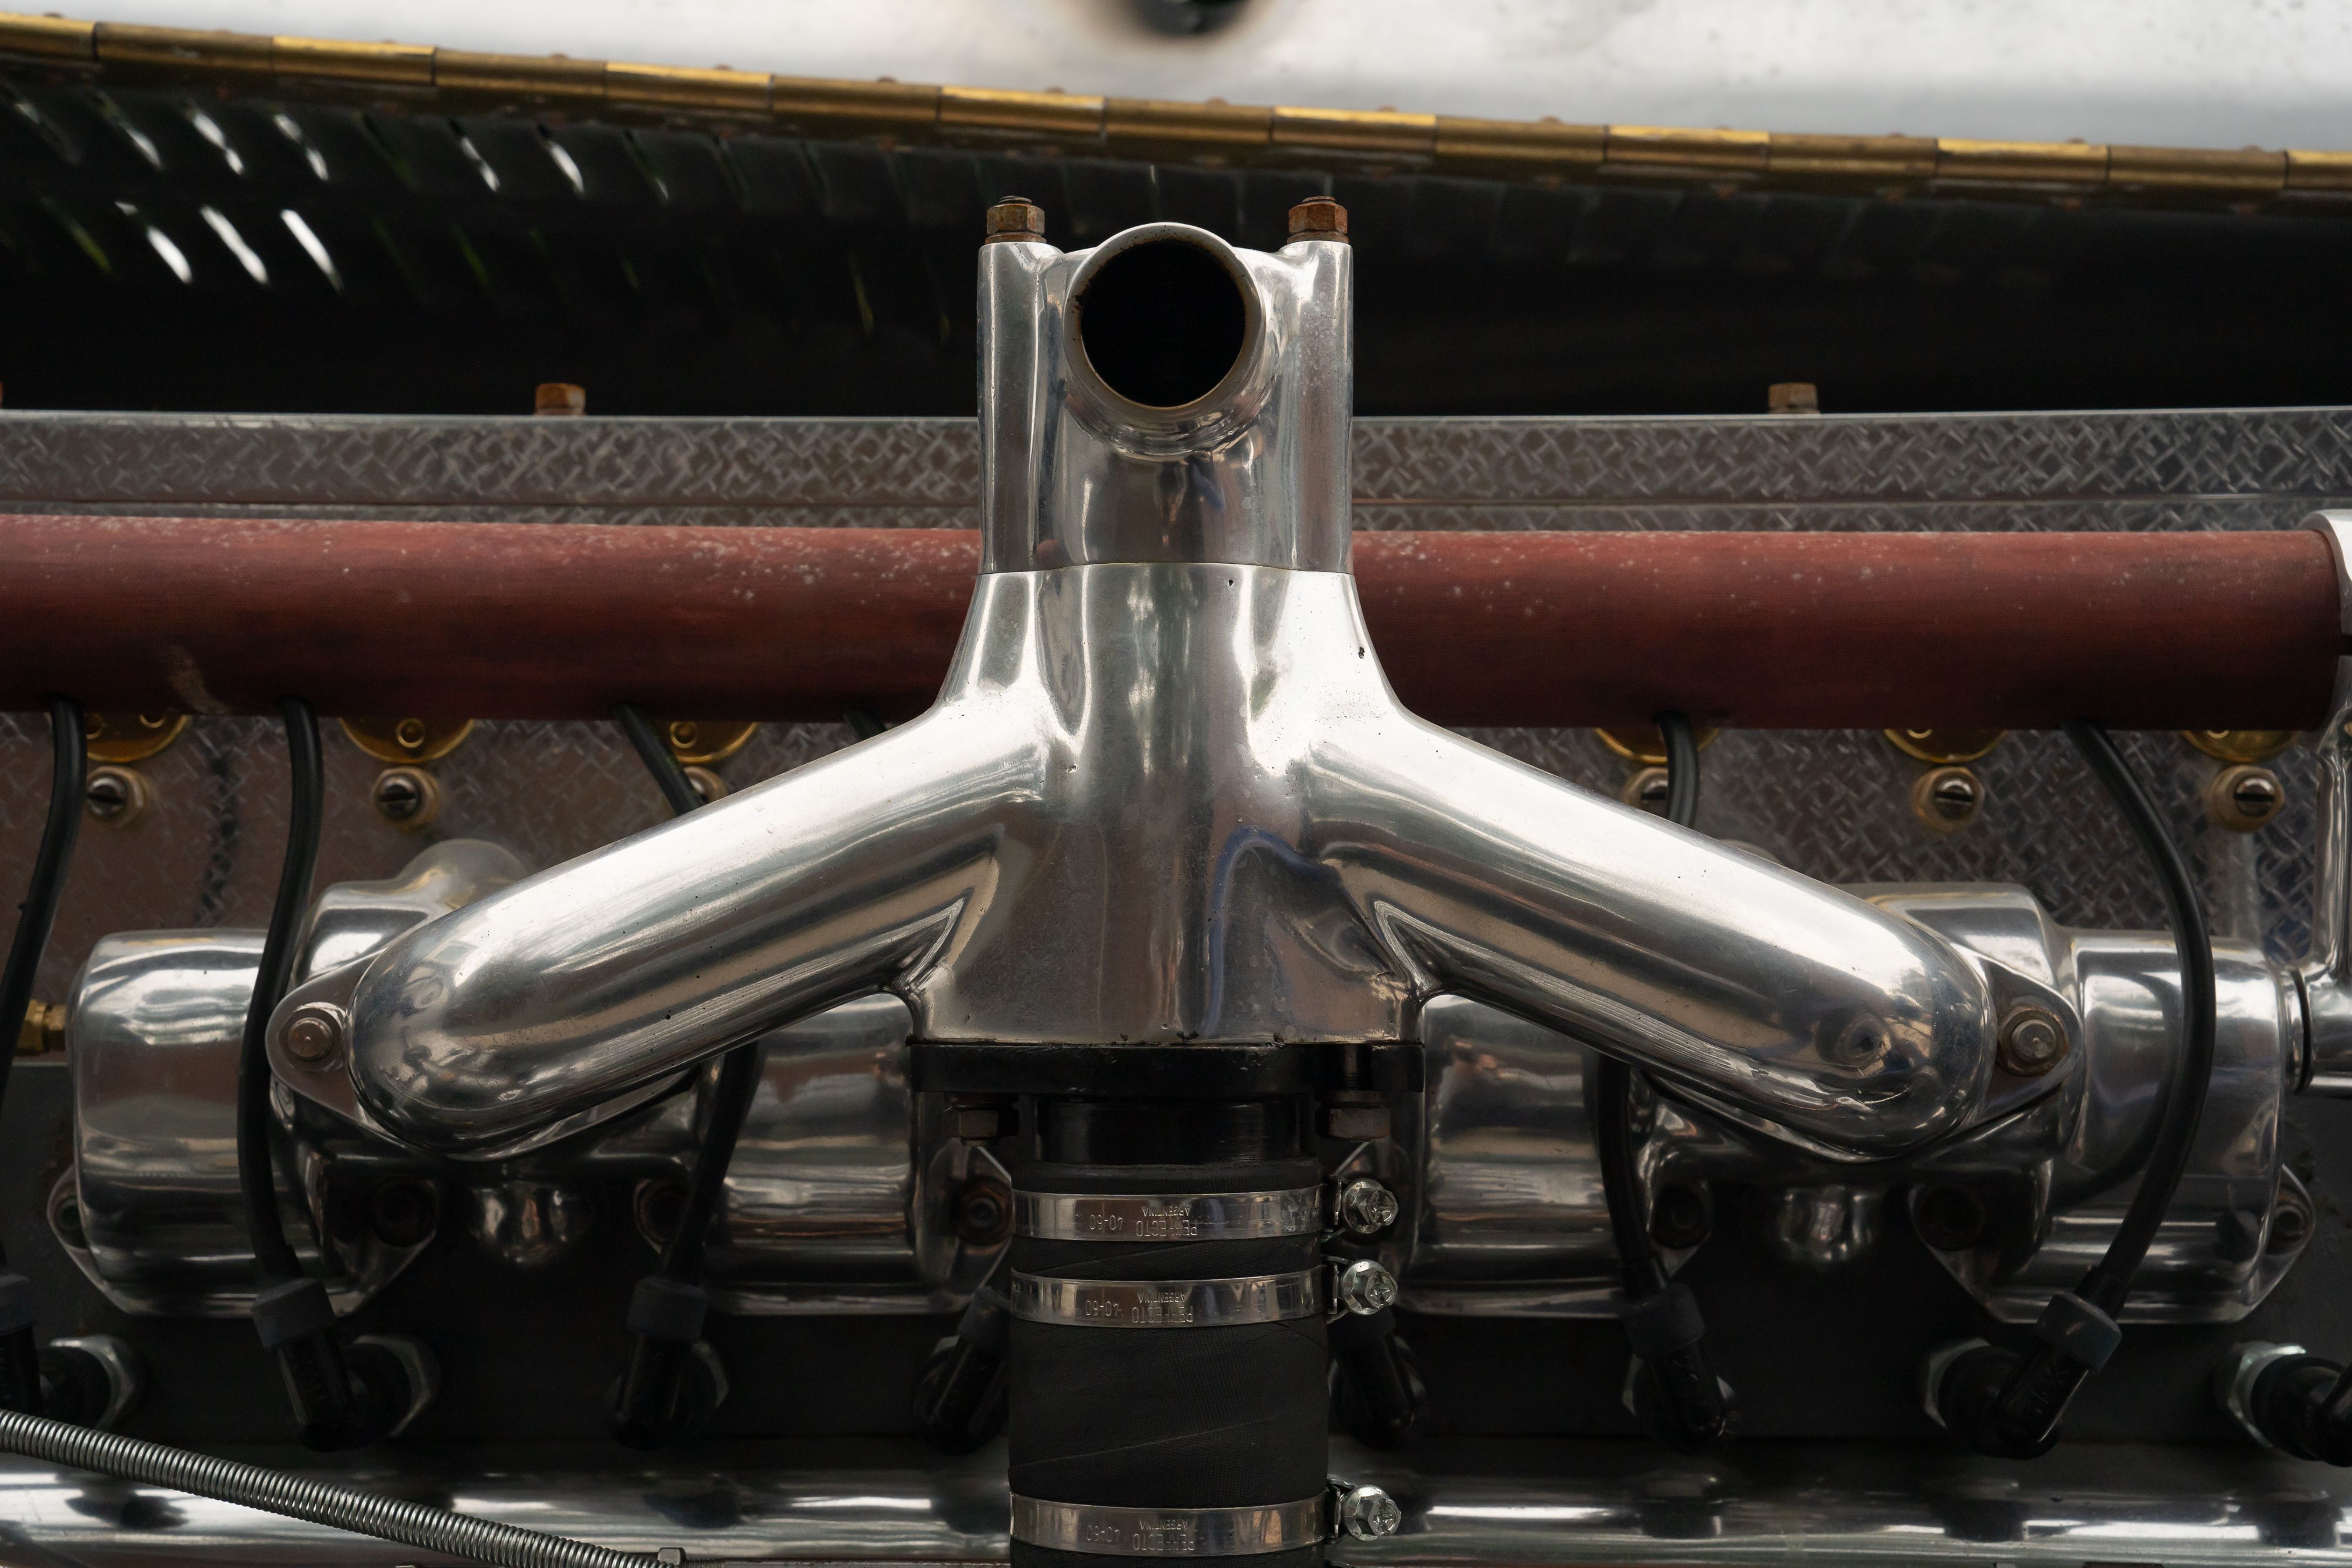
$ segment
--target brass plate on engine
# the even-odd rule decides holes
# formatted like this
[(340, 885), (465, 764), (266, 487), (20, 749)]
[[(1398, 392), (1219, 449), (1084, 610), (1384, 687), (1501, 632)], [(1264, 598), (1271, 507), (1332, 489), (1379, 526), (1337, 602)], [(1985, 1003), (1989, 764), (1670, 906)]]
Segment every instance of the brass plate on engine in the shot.
[(1906, 755), (1924, 763), (1944, 766), (1969, 763), (1989, 755), (2009, 733), (2004, 729), (1964, 728), (1887, 728), (1883, 732), (1890, 743)]
[[(1607, 747), (1619, 757), (1643, 766), (1661, 767), (1668, 762), (1663, 733), (1654, 725), (1596, 729), (1595, 733)], [(1718, 728), (1706, 727), (1696, 729), (1696, 744), (1703, 749), (1714, 742), (1719, 733)]]
[(415, 764), (436, 760), (446, 756), (464, 741), (477, 723), (473, 719), (383, 718), (346, 718), (340, 721), (347, 737), (366, 754), (381, 761), (395, 764)]
[(2199, 751), (2220, 761), (2231, 764), (2259, 764), (2270, 760), (2292, 746), (2301, 734), (2296, 731), (2211, 731), (2184, 730), (2181, 737)]
[(139, 762), (162, 752), (182, 735), (190, 721), (186, 714), (134, 715), (89, 714), (84, 718), (85, 748), (89, 758), (102, 763), (121, 764)]
[(676, 719), (662, 721), (661, 737), (676, 758), (682, 764), (707, 764), (729, 758), (747, 745), (759, 727), (757, 722)]

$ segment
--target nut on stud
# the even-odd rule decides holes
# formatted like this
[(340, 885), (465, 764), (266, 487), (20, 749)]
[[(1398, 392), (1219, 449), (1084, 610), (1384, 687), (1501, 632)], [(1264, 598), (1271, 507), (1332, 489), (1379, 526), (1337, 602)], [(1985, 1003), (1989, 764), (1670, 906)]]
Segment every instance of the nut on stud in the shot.
[(1373, 1539), (1394, 1534), (1402, 1524), (1402, 1510), (1391, 1495), (1380, 1487), (1369, 1484), (1354, 1486), (1334, 1483), (1339, 1495), (1335, 1520), (1340, 1532), (1356, 1539)]
[(2046, 1009), (2028, 1005), (2013, 1009), (2002, 1020), (1998, 1045), (1998, 1061), (2003, 1070), (2017, 1076), (2034, 1077), (2048, 1073), (2063, 1061), (2068, 1051), (2068, 1039), (2062, 1022)]
[(297, 1009), (282, 1030), (281, 1040), (288, 1053), (298, 1061), (316, 1065), (331, 1060), (340, 1051), (342, 1039), (342, 1016), (340, 1010), (327, 1004), (310, 1003)]
[(1338, 1217), (1344, 1228), (1356, 1235), (1369, 1237), (1387, 1228), (1399, 1217), (1400, 1206), (1395, 1195), (1381, 1183), (1364, 1176), (1349, 1180), (1340, 1189), (1337, 1205)]
[(1045, 235), (1045, 215), (1042, 208), (1021, 196), (1005, 196), (990, 207), (985, 219), (986, 235), (983, 243), (1023, 243), (1042, 242)]
[(1339, 1269), (1335, 1290), (1337, 1303), (1347, 1312), (1360, 1315), (1373, 1315), (1392, 1304), (1399, 1291), (1396, 1279), (1385, 1267), (1369, 1260), (1359, 1260)]
[(1340, 204), (1330, 197), (1313, 197), (1294, 205), (1288, 213), (1288, 243), (1313, 240), (1349, 243), (1348, 214)]
[(585, 413), (586, 394), (584, 387), (575, 383), (549, 382), (537, 384), (534, 396), (534, 414), (540, 416), (580, 416)]

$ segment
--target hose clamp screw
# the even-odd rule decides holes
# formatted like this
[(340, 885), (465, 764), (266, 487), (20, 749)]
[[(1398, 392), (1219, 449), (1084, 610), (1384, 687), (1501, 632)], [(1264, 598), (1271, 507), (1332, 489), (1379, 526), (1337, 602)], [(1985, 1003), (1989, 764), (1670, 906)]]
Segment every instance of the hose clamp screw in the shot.
[(2068, 1039), (2063, 1024), (2052, 1014), (2040, 1007), (2023, 1006), (2012, 1009), (2002, 1021), (1998, 1048), (1999, 1063), (2004, 1071), (2018, 1076), (2035, 1077), (2048, 1073), (2063, 1061), (2068, 1051)]
[(1335, 1290), (1337, 1303), (1348, 1312), (1369, 1316), (1388, 1308), (1398, 1295), (1398, 1284), (1394, 1276), (1379, 1263), (1369, 1260), (1360, 1260), (1339, 1269)]
[(1370, 1484), (1352, 1486), (1336, 1482), (1334, 1489), (1339, 1494), (1335, 1519), (1340, 1532), (1357, 1539), (1371, 1539), (1393, 1535), (1402, 1525), (1402, 1508), (1383, 1488)]
[(1355, 1235), (1369, 1237), (1387, 1228), (1400, 1215), (1400, 1204), (1394, 1194), (1379, 1181), (1360, 1176), (1345, 1183), (1340, 1189), (1337, 1204), (1338, 1219), (1345, 1228)]

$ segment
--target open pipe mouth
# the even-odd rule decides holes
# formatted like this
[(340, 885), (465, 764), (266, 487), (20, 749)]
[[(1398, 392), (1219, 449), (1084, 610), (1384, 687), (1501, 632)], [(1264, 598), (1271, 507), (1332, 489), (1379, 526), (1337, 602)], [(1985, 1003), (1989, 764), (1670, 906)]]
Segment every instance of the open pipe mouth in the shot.
[(1133, 404), (1157, 410), (1181, 409), (1208, 398), (1232, 373), (1246, 350), (1251, 315), (1241, 280), (1223, 258), (1191, 239), (1172, 235), (1141, 240), (1112, 254), (1093, 270), (1075, 299), (1076, 335), (1086, 360), (1106, 389)]

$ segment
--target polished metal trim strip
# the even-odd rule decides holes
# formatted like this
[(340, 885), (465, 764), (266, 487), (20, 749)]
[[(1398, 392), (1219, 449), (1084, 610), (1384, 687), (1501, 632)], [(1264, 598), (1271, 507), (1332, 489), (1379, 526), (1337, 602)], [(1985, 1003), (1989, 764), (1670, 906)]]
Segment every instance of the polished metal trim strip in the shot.
[(1054, 1278), (1013, 1272), (1009, 1295), (1013, 1316), (1027, 1322), (1101, 1328), (1202, 1328), (1266, 1322), (1319, 1315), (1324, 1309), (1323, 1270), (1318, 1269), (1287, 1273), (1192, 1281), (1103, 1281)]
[(1103, 1555), (1150, 1557), (1180, 1556), (1216, 1557), (1263, 1554), (1314, 1545), (1328, 1538), (1328, 1500), (1325, 1495), (1278, 1505), (1193, 1509), (1155, 1509), (1084, 1505), (1039, 1500), (1014, 1494), (1012, 1498), (1012, 1539), (1041, 1548)]
[(1016, 1235), (1049, 1239), (1091, 1241), (1176, 1241), (1250, 1239), (1317, 1234), (1324, 1228), (1322, 1188), (1312, 1186), (1299, 1189), (1211, 1194), (1071, 1195), (1015, 1191), (1013, 1228)]

